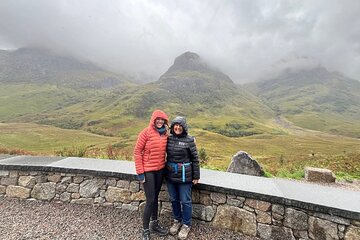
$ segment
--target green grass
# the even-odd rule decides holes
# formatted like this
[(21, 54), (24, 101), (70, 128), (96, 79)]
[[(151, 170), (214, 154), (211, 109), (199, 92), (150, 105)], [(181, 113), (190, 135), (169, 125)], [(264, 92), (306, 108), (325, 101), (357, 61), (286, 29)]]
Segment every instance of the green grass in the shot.
[(0, 123), (0, 148), (15, 149), (21, 149), (34, 152), (41, 154), (48, 154), (52, 155), (57, 151), (63, 150), (64, 148), (68, 148), (84, 146), (89, 147), (99, 147), (103, 148), (110, 144), (118, 143), (121, 139), (112, 137), (106, 137), (88, 133), (83, 131), (62, 129), (50, 126), (24, 123)]
[[(263, 134), (247, 137), (230, 138), (219, 134), (197, 128), (190, 128), (190, 134), (195, 136), (198, 149), (204, 149), (208, 158), (205, 168), (225, 171), (230, 163), (232, 156), (240, 150), (247, 152), (262, 165), (268, 177), (273, 176), (299, 179), (303, 177), (303, 169), (307, 166), (328, 168), (341, 176), (349, 178), (360, 178), (360, 155), (359, 140), (353, 138), (329, 135), (309, 132), (303, 135), (288, 134), (284, 133), (275, 135)], [(119, 135), (123, 134), (123, 137), (109, 137), (97, 135), (82, 131), (61, 129), (44, 125), (17, 123), (0, 123), (0, 148), (15, 149), (22, 149), (41, 154), (53, 154), (62, 152), (66, 155), (78, 155), (79, 149), (85, 147), (86, 151), (81, 156), (100, 158), (110, 158), (116, 154), (116, 158), (132, 160), (132, 153), (138, 132), (148, 124), (146, 119), (142, 121), (134, 121), (135, 130), (130, 123), (124, 128), (118, 128)], [(109, 153), (109, 144), (115, 149)], [(189, 122), (192, 122), (190, 117)]]

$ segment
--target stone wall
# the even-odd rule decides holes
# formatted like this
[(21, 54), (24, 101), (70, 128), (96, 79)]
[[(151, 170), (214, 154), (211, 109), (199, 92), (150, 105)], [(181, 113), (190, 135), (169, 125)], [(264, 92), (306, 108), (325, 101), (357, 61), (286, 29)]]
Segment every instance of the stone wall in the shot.
[[(271, 202), (248, 198), (238, 195), (227, 194), (214, 191), (201, 190), (196, 188), (193, 191), (193, 217), (216, 227), (229, 229), (241, 232), (249, 236), (256, 236), (263, 239), (360, 239), (360, 221), (338, 217), (327, 214), (276, 204)], [(42, 171), (28, 171), (0, 170), (0, 197), (6, 197), (24, 199), (31, 199), (79, 204), (92, 204), (111, 207), (121, 208), (131, 211), (143, 211), (145, 203), (145, 196), (141, 184), (137, 181), (116, 177), (97, 176), (88, 174), (78, 174)], [(170, 216), (172, 207), (164, 184), (159, 197), (161, 214)]]

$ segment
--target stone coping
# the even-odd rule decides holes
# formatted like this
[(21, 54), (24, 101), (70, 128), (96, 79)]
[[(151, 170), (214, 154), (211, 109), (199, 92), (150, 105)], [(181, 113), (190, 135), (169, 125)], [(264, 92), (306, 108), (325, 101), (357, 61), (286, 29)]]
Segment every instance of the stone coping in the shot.
[[(360, 192), (319, 185), (283, 179), (259, 177), (204, 169), (201, 169), (201, 176), (200, 183), (195, 187), (198, 189), (236, 195), (270, 202), (303, 209), (310, 210), (351, 219), (360, 220)], [(134, 162), (118, 160), (110, 160), (86, 158), (68, 157), (48, 157), (0, 155), (0, 170), (39, 171), (72, 173), (77, 174), (84, 174), (108, 177), (117, 177), (128, 180), (136, 180), (136, 175)]]

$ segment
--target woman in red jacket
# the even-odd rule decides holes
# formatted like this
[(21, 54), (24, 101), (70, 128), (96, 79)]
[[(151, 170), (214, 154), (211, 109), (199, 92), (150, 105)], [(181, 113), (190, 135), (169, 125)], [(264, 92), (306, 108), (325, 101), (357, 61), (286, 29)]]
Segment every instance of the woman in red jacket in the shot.
[(158, 218), (158, 196), (162, 185), (163, 175), (163, 170), (165, 166), (165, 161), (166, 149), (168, 134), (168, 116), (163, 112), (159, 110), (155, 110), (153, 113), (148, 127), (142, 130), (139, 135), (137, 141), (134, 151), (135, 165), (139, 181), (143, 183), (146, 199), (146, 204), (143, 217), (143, 228), (142, 239), (146, 240), (150, 239), (150, 231), (157, 232), (161, 235), (165, 235), (168, 233), (167, 229), (160, 225)]

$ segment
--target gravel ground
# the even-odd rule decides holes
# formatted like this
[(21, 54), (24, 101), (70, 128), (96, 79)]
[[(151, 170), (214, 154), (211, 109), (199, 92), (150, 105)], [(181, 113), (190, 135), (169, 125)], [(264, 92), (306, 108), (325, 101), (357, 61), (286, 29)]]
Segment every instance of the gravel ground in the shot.
[[(140, 239), (141, 227), (141, 218), (138, 213), (133, 213), (125, 210), (108, 207), (100, 207), (84, 205), (67, 204), (59, 203), (12, 199), (0, 197), (0, 240), (48, 239), (82, 239), (86, 240), (115, 239)], [(253, 239), (231, 231), (223, 230), (212, 228), (208, 225), (195, 221), (192, 229), (189, 235), (188, 239), (201, 239), (205, 240), (210, 239), (241, 239), (246, 240)], [(172, 240), (176, 238), (171, 236), (161, 237), (155, 234), (151, 239), (160, 240)], [(166, 225), (170, 225), (169, 219), (161, 219)]]

